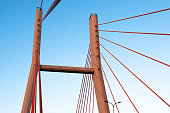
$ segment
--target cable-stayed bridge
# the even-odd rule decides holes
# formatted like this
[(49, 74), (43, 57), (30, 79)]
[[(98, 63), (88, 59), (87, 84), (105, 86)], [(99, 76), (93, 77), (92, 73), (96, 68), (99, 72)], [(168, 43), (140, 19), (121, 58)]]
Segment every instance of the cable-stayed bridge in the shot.
[[(147, 84), (136, 74), (109, 50), (111, 48), (107, 48), (102, 44), (101, 44), (99, 40), (103, 40), (107, 43), (110, 43), (121, 48), (138, 55), (141, 56), (165, 66), (170, 67), (170, 65), (157, 59), (151, 57), (135, 50), (115, 42), (104, 37), (99, 35), (99, 32), (118, 33), (130, 34), (149, 35), (158, 35), (169, 36), (170, 34), (166, 33), (159, 33), (141, 32), (125, 31), (105, 30), (97, 28), (102, 25), (114, 23), (145, 16), (154, 14), (159, 13), (170, 10), (170, 8), (165, 9), (139, 15), (121, 19), (103, 23), (98, 24), (98, 19), (97, 14), (91, 14), (89, 19), (90, 41), (85, 67), (76, 67), (62, 66), (44, 65), (40, 63), (40, 55), (41, 31), (43, 20), (45, 20), (52, 11), (60, 2), (60, 0), (55, 0), (43, 18), (42, 17), (42, 11), (43, 13), (42, 6), (43, 0), (42, 0), (40, 7), (36, 9), (35, 27), (34, 34), (34, 40), (33, 47), (32, 62), (26, 90), (22, 108), (21, 113), (36, 113), (36, 109), (39, 108), (41, 113), (43, 113), (42, 99), (41, 76), (41, 71), (54, 72), (77, 73), (83, 74), (83, 77), (79, 94), (79, 97), (77, 103), (76, 113), (93, 113), (94, 109), (94, 98), (96, 98), (99, 113), (110, 113), (108, 104), (111, 104), (116, 107), (115, 111), (120, 113), (118, 105), (119, 103), (115, 97), (111, 87), (109, 81), (104, 69), (108, 68), (119, 85), (121, 90), (122, 90), (136, 112), (139, 113), (138, 106), (135, 104), (120, 80), (119, 80), (118, 76), (111, 67), (110, 64), (105, 56), (100, 50), (101, 48), (105, 51), (116, 61), (133, 76), (135, 80), (139, 81), (140, 85), (144, 86), (148, 89), (148, 93), (152, 93), (158, 99), (166, 106), (169, 108), (170, 104), (154, 89), (153, 89)], [(110, 93), (112, 97), (114, 103), (110, 103), (107, 98), (107, 93)], [(109, 87), (109, 92), (106, 93), (106, 89), (105, 84)], [(101, 61), (102, 59), (107, 67), (103, 67)], [(39, 91), (38, 97), (37, 94), (37, 84), (39, 87)], [(37, 97), (39, 98), (39, 106), (37, 106)], [(103, 82), (106, 81), (106, 83)]]

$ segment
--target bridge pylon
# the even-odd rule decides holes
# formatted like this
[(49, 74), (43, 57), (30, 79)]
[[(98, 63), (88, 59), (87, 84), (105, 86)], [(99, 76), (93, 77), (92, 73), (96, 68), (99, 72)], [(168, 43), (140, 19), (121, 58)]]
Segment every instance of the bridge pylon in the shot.
[(97, 24), (98, 26), (98, 21), (97, 14), (92, 14), (90, 17), (89, 21), (90, 35), (90, 41), (91, 57), (91, 65), (94, 70), (94, 73), (92, 79), (93, 77), (93, 82), (94, 84), (96, 97), (98, 108), (99, 113), (110, 113), (108, 105), (109, 104), (103, 101), (107, 101), (107, 97), (104, 83), (103, 78), (101, 67), (100, 53), (99, 38), (98, 28)]
[(38, 68), (36, 68), (38, 63), (37, 56), (40, 56), (37, 54), (40, 54), (37, 49), (38, 49), (38, 46), (40, 46), (41, 34), (41, 30), (42, 22), (41, 24), (42, 16), (42, 9), (38, 8), (36, 10), (35, 24), (34, 33), (33, 51), (32, 54), (32, 62), (31, 66), (28, 80), (26, 89), (23, 103), (21, 113), (30, 113), (30, 110), (33, 98), (34, 80), (34, 74), (38, 72)]
[[(42, 16), (42, 9), (38, 8), (36, 10), (35, 24), (34, 35), (33, 49), (32, 58), (32, 62), (31, 66), (28, 80), (26, 89), (23, 103), (21, 113), (30, 113), (32, 103), (37, 104), (33, 102), (36, 94), (33, 92), (36, 92), (36, 88), (35, 84), (37, 84), (37, 73), (39, 70), (41, 71), (56, 72), (73, 73), (92, 74), (93, 76), (93, 80), (95, 89), (96, 97), (98, 108), (99, 113), (110, 113), (108, 105), (109, 104), (103, 101), (107, 101), (107, 97), (104, 84), (103, 77), (101, 69), (100, 53), (98, 33), (98, 23), (97, 16), (96, 14), (92, 14), (90, 17), (89, 23), (90, 33), (90, 38), (91, 58), (91, 68), (77, 67), (59, 66), (43, 65), (39, 65), (40, 47), (41, 36)], [(41, 113), (42, 113), (42, 105), (40, 108)]]

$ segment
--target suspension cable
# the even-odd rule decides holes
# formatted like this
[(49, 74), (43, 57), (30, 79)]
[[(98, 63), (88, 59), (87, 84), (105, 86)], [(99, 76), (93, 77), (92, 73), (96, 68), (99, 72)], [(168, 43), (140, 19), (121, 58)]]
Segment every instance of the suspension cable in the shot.
[(85, 92), (84, 91), (85, 87), (84, 89), (85, 85), (85, 75), (83, 75), (82, 84), (82, 92), (81, 93), (79, 106), (78, 113), (79, 113), (80, 110), (80, 113), (81, 113), (82, 108), (83, 104), (83, 100), (85, 93), (84, 95)]
[(135, 109), (137, 113), (139, 113), (139, 112), (134, 104), (129, 96), (124, 88), (115, 74), (106, 60), (101, 52), (100, 53), (100, 54), (109, 68), (112, 73), (121, 87), (124, 92), (133, 106)]
[[(87, 78), (86, 81), (86, 90), (85, 88), (86, 94), (84, 102), (83, 113), (86, 112), (87, 111), (87, 105), (89, 94), (89, 78), (88, 74), (85, 74), (86, 78)], [(88, 58), (87, 57), (86, 59), (86, 63), (85, 68), (89, 67), (88, 61), (89, 62)], [(88, 57), (88, 53), (87, 56)], [(85, 111), (85, 110), (86, 110), (86, 111)]]
[(91, 109), (91, 100), (92, 88), (92, 82), (93, 84), (92, 79), (92, 74), (90, 77), (90, 96), (89, 109), (89, 113), (90, 113)]
[(41, 22), (47, 17), (58, 4), (61, 0), (54, 0), (54, 1), (50, 7), (47, 12), (43, 18)]
[[(100, 60), (101, 70), (103, 73), (107, 82), (107, 84), (111, 93), (113, 99), (115, 103), (116, 103), (116, 101), (111, 90), (110, 86), (108, 81), (104, 70), (102, 66), (100, 58), (98, 57), (99, 62)], [(116, 108), (118, 112), (119, 113), (119, 110), (117, 104), (116, 104)], [(99, 48), (98, 51), (100, 52)], [(105, 99), (106, 101), (106, 98)], [(106, 104), (106, 103), (105, 102), (105, 104)]]
[[(88, 88), (87, 99), (86, 106), (85, 113), (87, 113), (87, 110), (89, 97), (90, 84), (90, 78), (89, 77), (90, 75), (88, 73), (87, 77), (88, 75), (88, 82), (87, 80)], [(87, 68), (89, 68), (89, 66), (87, 62)], [(88, 60), (86, 61), (88, 62)]]
[(97, 31), (110, 32), (122, 33), (126, 33), (137, 34), (141, 34), (154, 35), (168, 35), (169, 37), (170, 34), (164, 33), (151, 33), (137, 32), (133, 32), (119, 31), (115, 31), (101, 30), (95, 30)]
[(83, 84), (82, 93), (83, 94), (80, 102), (80, 111), (79, 109), (80, 113), (81, 113), (83, 108), (83, 101), (85, 97), (86, 93), (85, 92), (86, 78), (86, 77), (87, 76), (83, 75), (84, 76), (84, 80)]
[(170, 106), (163, 98), (162, 98), (153, 90), (144, 82), (135, 74), (127, 67), (118, 59), (109, 51), (104, 47), (99, 43), (99, 45), (101, 45), (101, 47), (105, 49), (113, 58), (114, 56), (114, 60), (115, 59), (125, 68), (133, 75), (145, 86), (153, 93), (161, 100), (167, 105), (168, 105), (169, 108)]
[(36, 109), (36, 104), (35, 106), (36, 102), (36, 88), (37, 74), (37, 64), (38, 56), (37, 58), (38, 54), (38, 35), (37, 37), (36, 48), (35, 53), (36, 51), (36, 58), (34, 64), (35, 67), (33, 68), (35, 68), (34, 73), (34, 78), (33, 89), (33, 93), (32, 106), (31, 113), (35, 113)]
[(103, 73), (106, 80), (108, 86), (113, 99), (117, 109), (118, 113), (120, 113), (118, 107), (116, 103), (116, 101), (114, 97), (113, 93), (110, 87), (110, 85), (107, 78), (104, 70), (102, 65), (101, 64), (101, 69)]
[(40, 10), (41, 9), (42, 9), (43, 0), (41, 0)]
[(94, 84), (93, 85), (93, 102), (92, 109), (92, 113), (94, 112), (94, 95), (95, 91)]
[(42, 95), (41, 82), (41, 78), (40, 65), (40, 39), (38, 37), (38, 67), (39, 81), (39, 102), (40, 106), (39, 104), (40, 109), (40, 113), (43, 113), (42, 102)]
[(87, 82), (87, 78), (86, 74), (82, 75), (84, 76), (84, 81), (83, 92), (83, 96), (81, 102), (81, 108), (80, 106), (81, 112), (79, 113), (84, 112), (84, 102), (86, 99), (87, 92), (86, 91), (86, 87), (87, 83), (85, 82)]
[[(89, 113), (91, 113), (91, 97), (93, 88), (92, 87), (93, 85), (92, 74), (88, 75), (90, 76), (90, 95), (89, 108)], [(87, 59), (89, 63), (89, 67), (91, 67), (91, 55), (90, 57), (91, 52), (90, 48), (90, 44), (89, 43), (88, 56), (87, 54)]]
[(109, 40), (99, 36), (98, 37), (105, 40), (118, 46), (128, 50), (135, 53), (145, 57), (152, 60), (162, 64), (166, 66), (170, 67), (170, 65), (158, 60), (148, 56), (136, 51), (131, 49), (119, 44)]
[[(85, 112), (85, 105), (86, 107), (85, 103), (86, 105), (87, 93), (88, 83), (88, 79), (87, 74), (85, 74), (86, 78), (85, 87), (86, 85), (85, 90), (85, 96), (83, 104), (83, 113)], [(86, 69), (86, 64), (85, 67)]]
[(84, 75), (81, 83), (81, 86), (79, 94), (79, 96), (77, 104), (76, 113), (79, 113), (80, 100), (81, 99), (82, 91), (83, 83), (84, 77)]
[[(84, 95), (80, 94), (79, 94), (79, 98), (81, 99), (78, 99), (77, 108), (76, 109), (76, 113), (78, 112), (79, 113), (79, 110), (81, 113), (82, 108), (84, 113), (84, 111), (85, 107), (87, 112), (87, 105), (85, 105), (85, 102), (88, 98), (89, 92), (89, 90), (87, 95), (87, 88), (89, 88), (89, 82), (88, 84), (89, 80), (89, 75), (87, 78), (86, 74), (84, 75), (83, 76), (84, 83), (82, 80), (83, 84), (82, 85), (82, 90), (81, 92), (81, 89), (80, 92), (81, 93), (83, 90), (84, 93), (82, 94)], [(89, 47), (87, 55), (85, 68), (86, 67), (89, 67), (90, 63), (89, 64), (90, 60), (89, 56), (90, 52), (90, 45)]]
[(97, 25), (100, 25), (107, 24), (120, 21), (126, 20), (139, 17), (148, 15), (161, 12), (165, 11), (170, 10), (170, 8), (166, 8), (168, 9), (165, 9), (157, 11), (152, 12), (139, 15), (126, 18), (112, 21), (100, 24)]

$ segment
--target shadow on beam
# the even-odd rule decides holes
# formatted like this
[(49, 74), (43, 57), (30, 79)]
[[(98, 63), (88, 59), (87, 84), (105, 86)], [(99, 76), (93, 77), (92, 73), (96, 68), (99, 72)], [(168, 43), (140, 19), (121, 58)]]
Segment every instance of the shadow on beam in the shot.
[(93, 68), (89, 68), (77, 67), (73, 67), (63, 66), (59, 66), (45, 65), (40, 65), (40, 69), (41, 71), (54, 72), (61, 72), (70, 73), (74, 73), (89, 74), (93, 74), (94, 73), (94, 69)]

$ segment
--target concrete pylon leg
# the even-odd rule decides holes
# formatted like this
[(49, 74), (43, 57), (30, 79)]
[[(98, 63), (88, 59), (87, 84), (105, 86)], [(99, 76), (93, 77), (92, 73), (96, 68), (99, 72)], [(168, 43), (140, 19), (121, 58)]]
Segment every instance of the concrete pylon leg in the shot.
[(108, 104), (109, 103), (103, 102), (107, 100), (107, 96), (106, 94), (105, 87), (103, 79), (102, 71), (101, 70), (100, 55), (100, 51), (98, 34), (98, 25), (97, 27), (98, 23), (97, 16), (95, 13), (94, 15), (92, 14), (89, 21), (90, 33), (90, 39), (91, 55), (91, 62), (92, 68), (94, 68), (93, 80), (95, 88), (97, 102), (98, 108), (99, 113), (110, 113), (108, 105)]
[[(33, 50), (32, 57), (32, 62), (31, 66), (28, 80), (26, 89), (23, 103), (21, 113), (29, 113), (30, 111), (32, 101), (33, 97), (33, 91), (34, 79), (34, 75), (35, 71), (39, 71), (37, 70), (35, 70), (35, 64), (39, 64), (34, 62), (36, 62), (37, 43), (40, 44), (40, 42), (37, 42), (41, 40), (41, 22), (40, 24), (42, 17), (42, 9), (36, 9), (35, 25), (34, 34)], [(38, 40), (37, 41), (37, 36), (40, 39)]]

